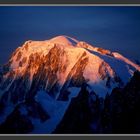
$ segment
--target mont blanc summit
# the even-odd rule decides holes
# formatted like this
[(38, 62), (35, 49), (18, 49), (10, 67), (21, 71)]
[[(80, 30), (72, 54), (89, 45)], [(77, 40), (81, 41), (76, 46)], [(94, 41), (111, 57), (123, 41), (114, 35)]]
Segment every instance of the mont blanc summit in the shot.
[[(74, 109), (76, 109), (74, 101), (84, 104), (83, 99), (84, 94), (87, 95), (89, 107), (89, 111), (96, 106), (90, 106), (97, 98), (104, 100), (113, 93), (111, 92), (116, 88), (124, 89), (134, 76), (135, 71), (140, 72), (140, 66), (136, 64), (119, 53), (118, 52), (114, 52), (93, 46), (83, 41), (79, 41), (69, 36), (58, 36), (49, 40), (41, 41), (35, 41), (31, 40), (27, 41), (21, 46), (16, 49), (11, 56), (8, 62), (0, 68), (0, 131), (4, 132), (7, 128), (7, 133), (53, 133), (58, 132), (63, 133), (62, 126), (63, 123), (69, 125), (65, 118), (70, 111), (72, 105)], [(98, 131), (96, 128), (91, 128), (91, 132)], [(91, 121), (92, 126), (93, 122)]]

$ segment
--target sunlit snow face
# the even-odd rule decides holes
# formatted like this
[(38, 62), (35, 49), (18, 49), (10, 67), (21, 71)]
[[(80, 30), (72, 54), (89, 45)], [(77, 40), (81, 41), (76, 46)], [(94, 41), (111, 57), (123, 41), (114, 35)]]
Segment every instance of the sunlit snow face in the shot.
[[(41, 78), (43, 86), (39, 85), (44, 89), (48, 91), (54, 86), (55, 86), (57, 81), (57, 89), (61, 89), (65, 85), (81, 86), (85, 80), (88, 85), (89, 90), (93, 90), (100, 96), (105, 96), (105, 93), (110, 92), (115, 85), (122, 84), (116, 81), (116, 77), (121, 77), (121, 83), (126, 84), (129, 78), (132, 76), (135, 69), (140, 70), (140, 67), (131, 61), (120, 54), (116, 52), (114, 52), (93, 46), (83, 41), (79, 41), (75, 39), (68, 36), (63, 36), (61, 35), (48, 40), (40, 41), (35, 41), (31, 40), (27, 41), (13, 53), (8, 63), (9, 68), (10, 70), (4, 76), (5, 78), (9, 79), (16, 79), (17, 77), (21, 77), (25, 78), (28, 82), (28, 88), (32, 87), (31, 86), (33, 81), (38, 83), (36, 77)], [(109, 86), (106, 86), (108, 80), (110, 82)]]

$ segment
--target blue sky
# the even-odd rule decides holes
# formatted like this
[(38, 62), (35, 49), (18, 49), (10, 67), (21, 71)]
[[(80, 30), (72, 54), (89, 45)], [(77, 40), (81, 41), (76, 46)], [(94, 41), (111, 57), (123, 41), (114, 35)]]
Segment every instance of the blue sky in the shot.
[(96, 7), (96, 6), (62, 6), (19, 6), (0, 6), (0, 65), (6, 62), (11, 54), (17, 47), (21, 45), (27, 40), (44, 40), (49, 39), (58, 35), (67, 35), (75, 38), (78, 40), (83, 40), (93, 45), (114, 51), (117, 51), (129, 58), (136, 59), (140, 59), (140, 7), (113, 7), (105, 6), (107, 7), (100, 6)]

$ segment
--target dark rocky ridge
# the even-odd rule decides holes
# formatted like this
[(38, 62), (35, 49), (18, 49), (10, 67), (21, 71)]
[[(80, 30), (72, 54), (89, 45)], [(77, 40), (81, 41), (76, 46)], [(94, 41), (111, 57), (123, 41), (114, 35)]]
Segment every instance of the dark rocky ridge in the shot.
[(30, 102), (32, 103), (26, 102), (24, 102), (17, 105), (14, 110), (7, 118), (5, 122), (0, 125), (0, 133), (6, 134), (4, 133), (13, 134), (20, 134), (18, 133), (23, 134), (21, 133), (25, 134), (30, 132), (34, 129), (34, 125), (33, 125), (31, 120), (32, 118), (36, 119), (40, 119), (41, 122), (43, 122), (50, 118), (50, 117), (43, 109), (40, 105), (40, 104), (34, 101)]
[(128, 84), (123, 88), (114, 88), (111, 94), (107, 94), (105, 99), (100, 99), (96, 93), (89, 93), (86, 88), (88, 87), (85, 84), (76, 98), (73, 98), (68, 109), (65, 114), (62, 120), (53, 133), (70, 134), (84, 134), (91, 133), (95, 134), (100, 133), (109, 133), (116, 134), (114, 133), (121, 134), (135, 134), (140, 133), (140, 115), (139, 111), (140, 107), (140, 85), (139, 87), (140, 79), (140, 72), (136, 71)]

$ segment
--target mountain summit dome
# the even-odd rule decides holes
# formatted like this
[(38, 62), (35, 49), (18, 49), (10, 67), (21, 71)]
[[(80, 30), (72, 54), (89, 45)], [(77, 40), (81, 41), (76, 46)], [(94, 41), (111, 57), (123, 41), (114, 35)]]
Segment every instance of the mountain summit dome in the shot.
[(49, 42), (58, 44), (69, 45), (77, 44), (79, 42), (77, 40), (73, 38), (68, 36), (62, 35), (63, 36), (58, 36), (53, 38), (49, 40)]

